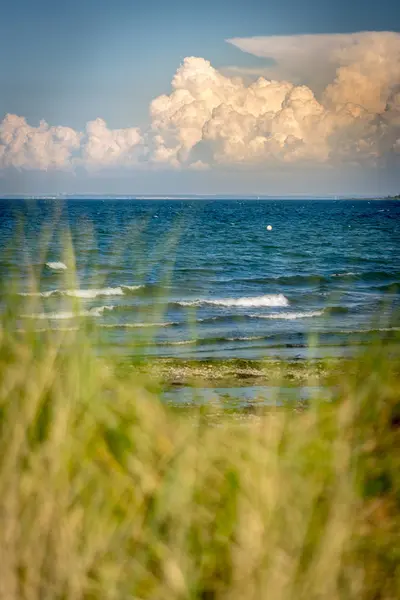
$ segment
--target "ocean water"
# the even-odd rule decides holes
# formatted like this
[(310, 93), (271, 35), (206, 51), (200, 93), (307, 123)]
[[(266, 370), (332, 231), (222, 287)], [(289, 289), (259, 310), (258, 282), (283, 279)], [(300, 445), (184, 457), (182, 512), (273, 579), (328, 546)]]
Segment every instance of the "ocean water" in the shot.
[(18, 328), (34, 327), (38, 330), (89, 327), (101, 352), (108, 351), (128, 356), (136, 352), (146, 352), (150, 355), (205, 359), (225, 357), (257, 358), (261, 357), (348, 356), (374, 336), (383, 337), (389, 344), (397, 335), (399, 322), (396, 316), (400, 307), (400, 202), (392, 200), (199, 200), (96, 200), (0, 200), (0, 264), (2, 308), (5, 294), (13, 293), (19, 314)]

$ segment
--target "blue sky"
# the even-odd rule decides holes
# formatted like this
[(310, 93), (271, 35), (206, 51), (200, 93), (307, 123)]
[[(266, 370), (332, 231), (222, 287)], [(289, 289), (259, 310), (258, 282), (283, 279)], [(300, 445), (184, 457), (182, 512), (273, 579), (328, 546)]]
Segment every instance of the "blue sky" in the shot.
[[(235, 76), (228, 68), (236, 67), (249, 86), (254, 72), (271, 64), (271, 60), (242, 51), (237, 46), (227, 43), (227, 39), (260, 36), (297, 36), (301, 34), (335, 34), (365, 31), (400, 31), (400, 5), (393, 0), (383, 0), (378, 3), (339, 0), (335, 2), (320, 1), (276, 0), (265, 2), (231, 0), (227, 2), (205, 0), (201, 2), (185, 2), (181, 0), (137, 2), (132, 0), (51, 2), (46, 0), (5, 0), (2, 4), (2, 18), (0, 24), (0, 119), (8, 113), (24, 118), (30, 127), (37, 127), (42, 119), (52, 127), (64, 126), (83, 133), (87, 123), (102, 118), (111, 131), (136, 127), (146, 139), (146, 146), (153, 147), (147, 133), (150, 125), (149, 108), (151, 101), (161, 95), (171, 93), (171, 80), (185, 57), (202, 57), (227, 77)], [(99, 192), (106, 187), (108, 193), (189, 193), (231, 192), (229, 180), (237, 182), (233, 186), (252, 193), (290, 193), (287, 175), (287, 164), (264, 167), (261, 159), (247, 169), (236, 156), (234, 165), (220, 159), (207, 169), (207, 185), (203, 184), (205, 174), (175, 167), (172, 172), (166, 168), (143, 170), (144, 159), (139, 159), (139, 170), (133, 163), (113, 164), (110, 170), (105, 163), (95, 172), (80, 165), (73, 169), (48, 168), (43, 161), (33, 168), (12, 161), (4, 165), (0, 175), (0, 193)], [(310, 177), (316, 170), (312, 160), (292, 172), (293, 187), (301, 186), (301, 192), (328, 193), (365, 192), (373, 186), (373, 193), (385, 193), (400, 187), (396, 157), (392, 156), (371, 173), (371, 168), (358, 165), (349, 173), (348, 164)], [(198, 164), (203, 163), (200, 144), (194, 149)], [(148, 158), (152, 151), (146, 150), (143, 155)]]

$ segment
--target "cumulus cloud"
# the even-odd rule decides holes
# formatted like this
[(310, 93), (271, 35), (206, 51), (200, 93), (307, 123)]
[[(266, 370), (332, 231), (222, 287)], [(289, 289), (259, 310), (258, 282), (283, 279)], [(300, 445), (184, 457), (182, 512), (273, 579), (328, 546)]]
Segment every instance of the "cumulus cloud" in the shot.
[[(273, 59), (276, 63), (274, 70), (286, 72), (289, 79), (278, 80), (262, 77), (248, 85), (240, 78), (227, 76), (218, 71), (205, 59), (193, 57), (186, 58), (175, 74), (172, 83), (173, 93), (155, 99), (151, 105), (152, 131), (152, 147), (150, 155), (154, 162), (174, 165), (195, 164), (198, 160), (219, 164), (266, 164), (304, 162), (318, 162), (322, 163), (346, 161), (375, 163), (388, 153), (397, 152), (399, 135), (399, 94), (394, 91), (400, 80), (400, 35), (395, 33), (368, 33), (348, 35), (306, 36), (239, 39), (229, 41), (245, 51)], [(290, 71), (295, 67), (298, 79), (302, 80), (302, 74), (313, 72), (315, 64), (325, 66), (332, 76), (330, 81), (318, 95), (307, 85), (290, 81)]]
[(138, 144), (141, 142), (142, 138), (138, 128), (113, 129), (108, 128), (106, 123), (101, 117), (86, 124), (86, 135), (84, 138), (82, 152), (82, 161), (87, 167), (96, 168), (106, 167), (118, 165), (121, 166), (127, 166), (136, 162), (136, 152)]
[(173, 76), (171, 93), (156, 97), (150, 105), (150, 123), (148, 129), (141, 132), (138, 128), (112, 129), (100, 118), (88, 122), (82, 132), (66, 127), (49, 126), (44, 120), (38, 127), (29, 126), (23, 117), (8, 114), (0, 124), (0, 166), (30, 169), (69, 169), (79, 165), (91, 170), (115, 167), (147, 166), (151, 168), (188, 168), (199, 171), (219, 165), (249, 166), (262, 168), (281, 164), (377, 164), (387, 158), (400, 157), (400, 34), (389, 32), (364, 32), (355, 34), (236, 38), (228, 41), (244, 51), (269, 60), (262, 77), (248, 82), (234, 74), (216, 70), (207, 59), (196, 57), (186, 57)]
[(24, 118), (16, 115), (8, 114), (0, 124), (0, 166), (5, 167), (46, 170), (51, 169), (65, 169), (70, 167), (73, 154), (80, 146), (81, 134), (68, 127), (57, 126), (51, 128), (45, 121), (41, 121), (38, 127), (31, 127)]
[[(264, 76), (271, 79), (288, 80), (298, 84), (305, 84), (309, 86), (318, 94), (335, 79), (338, 68), (345, 65), (353, 64), (356, 69), (362, 63), (362, 71), (369, 64), (373, 71), (372, 75), (377, 75), (376, 64), (379, 58), (388, 59), (395, 68), (398, 75), (398, 56), (399, 34), (392, 32), (358, 32), (346, 34), (313, 34), (303, 35), (236, 38), (228, 39), (227, 42), (245, 52), (267, 60), (271, 64), (259, 68)], [(243, 69), (244, 72), (257, 73), (257, 69)], [(233, 70), (240, 74), (241, 69), (233, 67)], [(391, 73), (395, 78), (397, 73)]]
[(67, 170), (79, 165), (91, 169), (117, 166), (125, 166), (133, 164), (136, 159), (135, 150), (142, 140), (138, 128), (114, 129), (109, 129), (103, 119), (98, 119), (88, 122), (84, 132), (78, 132), (71, 128), (59, 126), (49, 126), (45, 121), (41, 121), (38, 127), (30, 126), (23, 117), (8, 114), (0, 124), (0, 166), (4, 168), (9, 167), (31, 170), (50, 170), (54, 169)]

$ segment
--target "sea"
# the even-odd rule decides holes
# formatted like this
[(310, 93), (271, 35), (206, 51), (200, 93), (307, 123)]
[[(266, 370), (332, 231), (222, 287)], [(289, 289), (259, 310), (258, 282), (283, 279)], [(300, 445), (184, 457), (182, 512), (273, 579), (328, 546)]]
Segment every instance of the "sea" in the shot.
[(176, 357), (189, 359), (338, 357), (354, 354), (374, 337), (390, 344), (399, 332), (400, 286), (400, 200), (325, 199), (193, 199), (82, 199), (0, 199), (0, 263), (1, 291), (0, 310), (6, 311), (11, 299), (17, 312), (16, 328), (38, 331), (87, 329), (100, 351), (127, 357), (138, 353), (156, 357)]

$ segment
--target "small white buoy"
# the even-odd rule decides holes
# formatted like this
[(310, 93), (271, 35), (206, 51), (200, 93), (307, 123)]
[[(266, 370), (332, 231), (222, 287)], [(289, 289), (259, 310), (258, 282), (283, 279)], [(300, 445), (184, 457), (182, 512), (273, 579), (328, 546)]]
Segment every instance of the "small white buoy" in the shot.
[(270, 225), (269, 225), (265, 228), (269, 231), (273, 230), (272, 229), (272, 226)]

